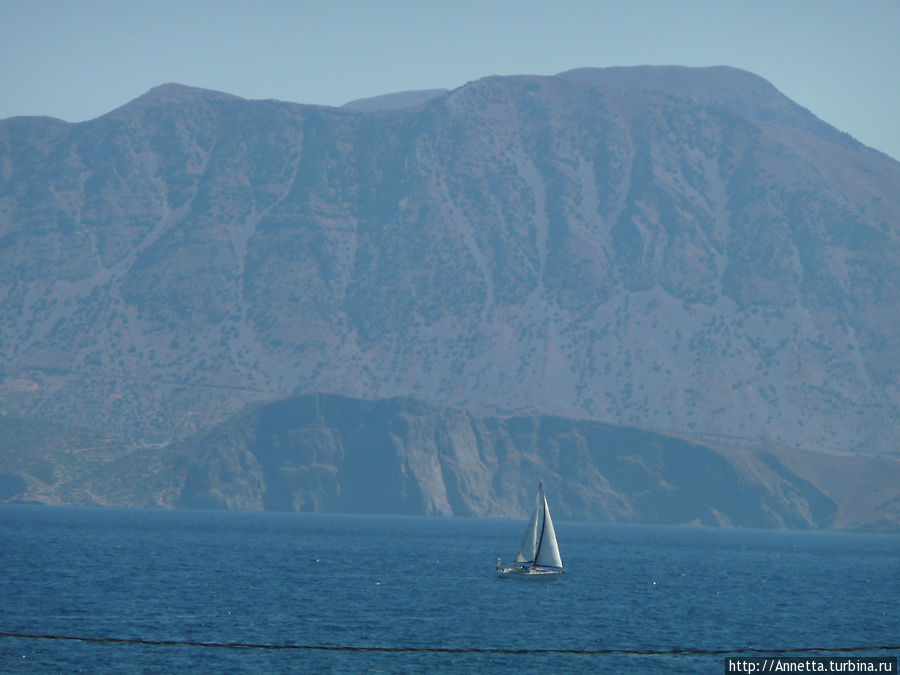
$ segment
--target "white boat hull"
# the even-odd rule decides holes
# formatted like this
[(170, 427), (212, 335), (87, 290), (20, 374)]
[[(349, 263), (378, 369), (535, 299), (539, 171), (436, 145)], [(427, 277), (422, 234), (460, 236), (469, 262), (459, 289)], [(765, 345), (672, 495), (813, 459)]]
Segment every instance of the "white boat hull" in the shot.
[(556, 578), (565, 572), (561, 569), (545, 569), (525, 567), (514, 567), (512, 568), (504, 568), (498, 569), (496, 573), (499, 578), (516, 578), (539, 579), (545, 579)]

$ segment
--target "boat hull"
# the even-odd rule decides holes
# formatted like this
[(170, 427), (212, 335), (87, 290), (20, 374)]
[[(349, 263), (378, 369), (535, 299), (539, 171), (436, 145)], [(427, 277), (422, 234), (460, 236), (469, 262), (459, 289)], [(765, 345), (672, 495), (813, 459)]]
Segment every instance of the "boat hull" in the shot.
[(548, 579), (557, 578), (565, 572), (561, 569), (518, 568), (503, 568), (496, 571), (498, 578), (542, 579)]

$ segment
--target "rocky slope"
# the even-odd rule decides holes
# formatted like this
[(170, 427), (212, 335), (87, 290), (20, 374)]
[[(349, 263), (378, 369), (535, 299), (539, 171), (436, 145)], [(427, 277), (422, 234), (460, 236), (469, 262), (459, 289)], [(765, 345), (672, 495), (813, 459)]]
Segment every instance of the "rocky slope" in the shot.
[(178, 505), (191, 507), (484, 516), (524, 516), (532, 506), (534, 488), (540, 480), (553, 495), (554, 512), (559, 516), (620, 522), (698, 523), (712, 525), (827, 527), (833, 524), (838, 508), (832, 499), (790, 471), (771, 453), (725, 456), (707, 447), (650, 432), (549, 416), (486, 418), (453, 409), (437, 408), (406, 398), (369, 402), (334, 396), (308, 396), (257, 407), (190, 444), (184, 452), (193, 458)]
[(896, 453), (900, 419), (900, 164), (838, 132), (752, 74), (729, 68), (632, 68), (572, 71), (553, 77), (490, 77), (397, 109), (327, 108), (241, 98), (168, 84), (96, 120), (74, 125), (40, 117), (0, 120), (0, 404), (5, 412), (74, 423), (129, 443), (169, 442), (219, 422), (248, 403), (298, 393), (331, 392), (366, 398), (406, 395), (475, 412), (544, 412), (705, 437), (870, 453)]

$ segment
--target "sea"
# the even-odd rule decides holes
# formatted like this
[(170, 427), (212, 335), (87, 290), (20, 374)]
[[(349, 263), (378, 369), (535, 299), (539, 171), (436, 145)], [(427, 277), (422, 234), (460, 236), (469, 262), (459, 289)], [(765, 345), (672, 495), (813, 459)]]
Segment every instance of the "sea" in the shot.
[(526, 527), (523, 520), (63, 507), (0, 505), (0, 673), (224, 673), (594, 673), (727, 672), (725, 658), (750, 654), (896, 656), (900, 637), (900, 535), (623, 525), (557, 520), (555, 524), (566, 573), (552, 580), (499, 579), (493, 574), (498, 556), (511, 563)]

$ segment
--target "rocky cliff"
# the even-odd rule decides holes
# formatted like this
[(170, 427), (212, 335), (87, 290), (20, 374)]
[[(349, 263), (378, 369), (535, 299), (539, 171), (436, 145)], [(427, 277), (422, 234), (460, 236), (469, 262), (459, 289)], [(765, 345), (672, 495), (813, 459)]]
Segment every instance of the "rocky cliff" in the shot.
[[(305, 396), (256, 407), (182, 446), (181, 455), (191, 458), (177, 505), (188, 507), (411, 514), (522, 517), (532, 508), (534, 488), (541, 480), (553, 497), (553, 512), (561, 517), (621, 522), (805, 528), (856, 527), (890, 529), (900, 526), (898, 506), (871, 501), (866, 509), (850, 512), (860, 498), (836, 491), (831, 483), (807, 480), (810, 470), (797, 451), (713, 448), (653, 432), (555, 416), (483, 417), (464, 411), (437, 407), (410, 399), (367, 401), (336, 396)], [(880, 479), (872, 482), (863, 459), (849, 458), (842, 471), (845, 483), (855, 476), (864, 477), (870, 490), (884, 489), (880, 501), (900, 498), (900, 461), (882, 460)]]
[(542, 480), (553, 494), (553, 512), (561, 518), (594, 519), (610, 522), (900, 531), (900, 460), (766, 446), (753, 448), (706, 445), (651, 431), (547, 415), (502, 417), (484, 416), (406, 398), (365, 400), (332, 395), (309, 395), (253, 406), (211, 429), (170, 445), (122, 447), (89, 431), (0, 417), (0, 502), (420, 515), (524, 517), (533, 504), (534, 486)]

